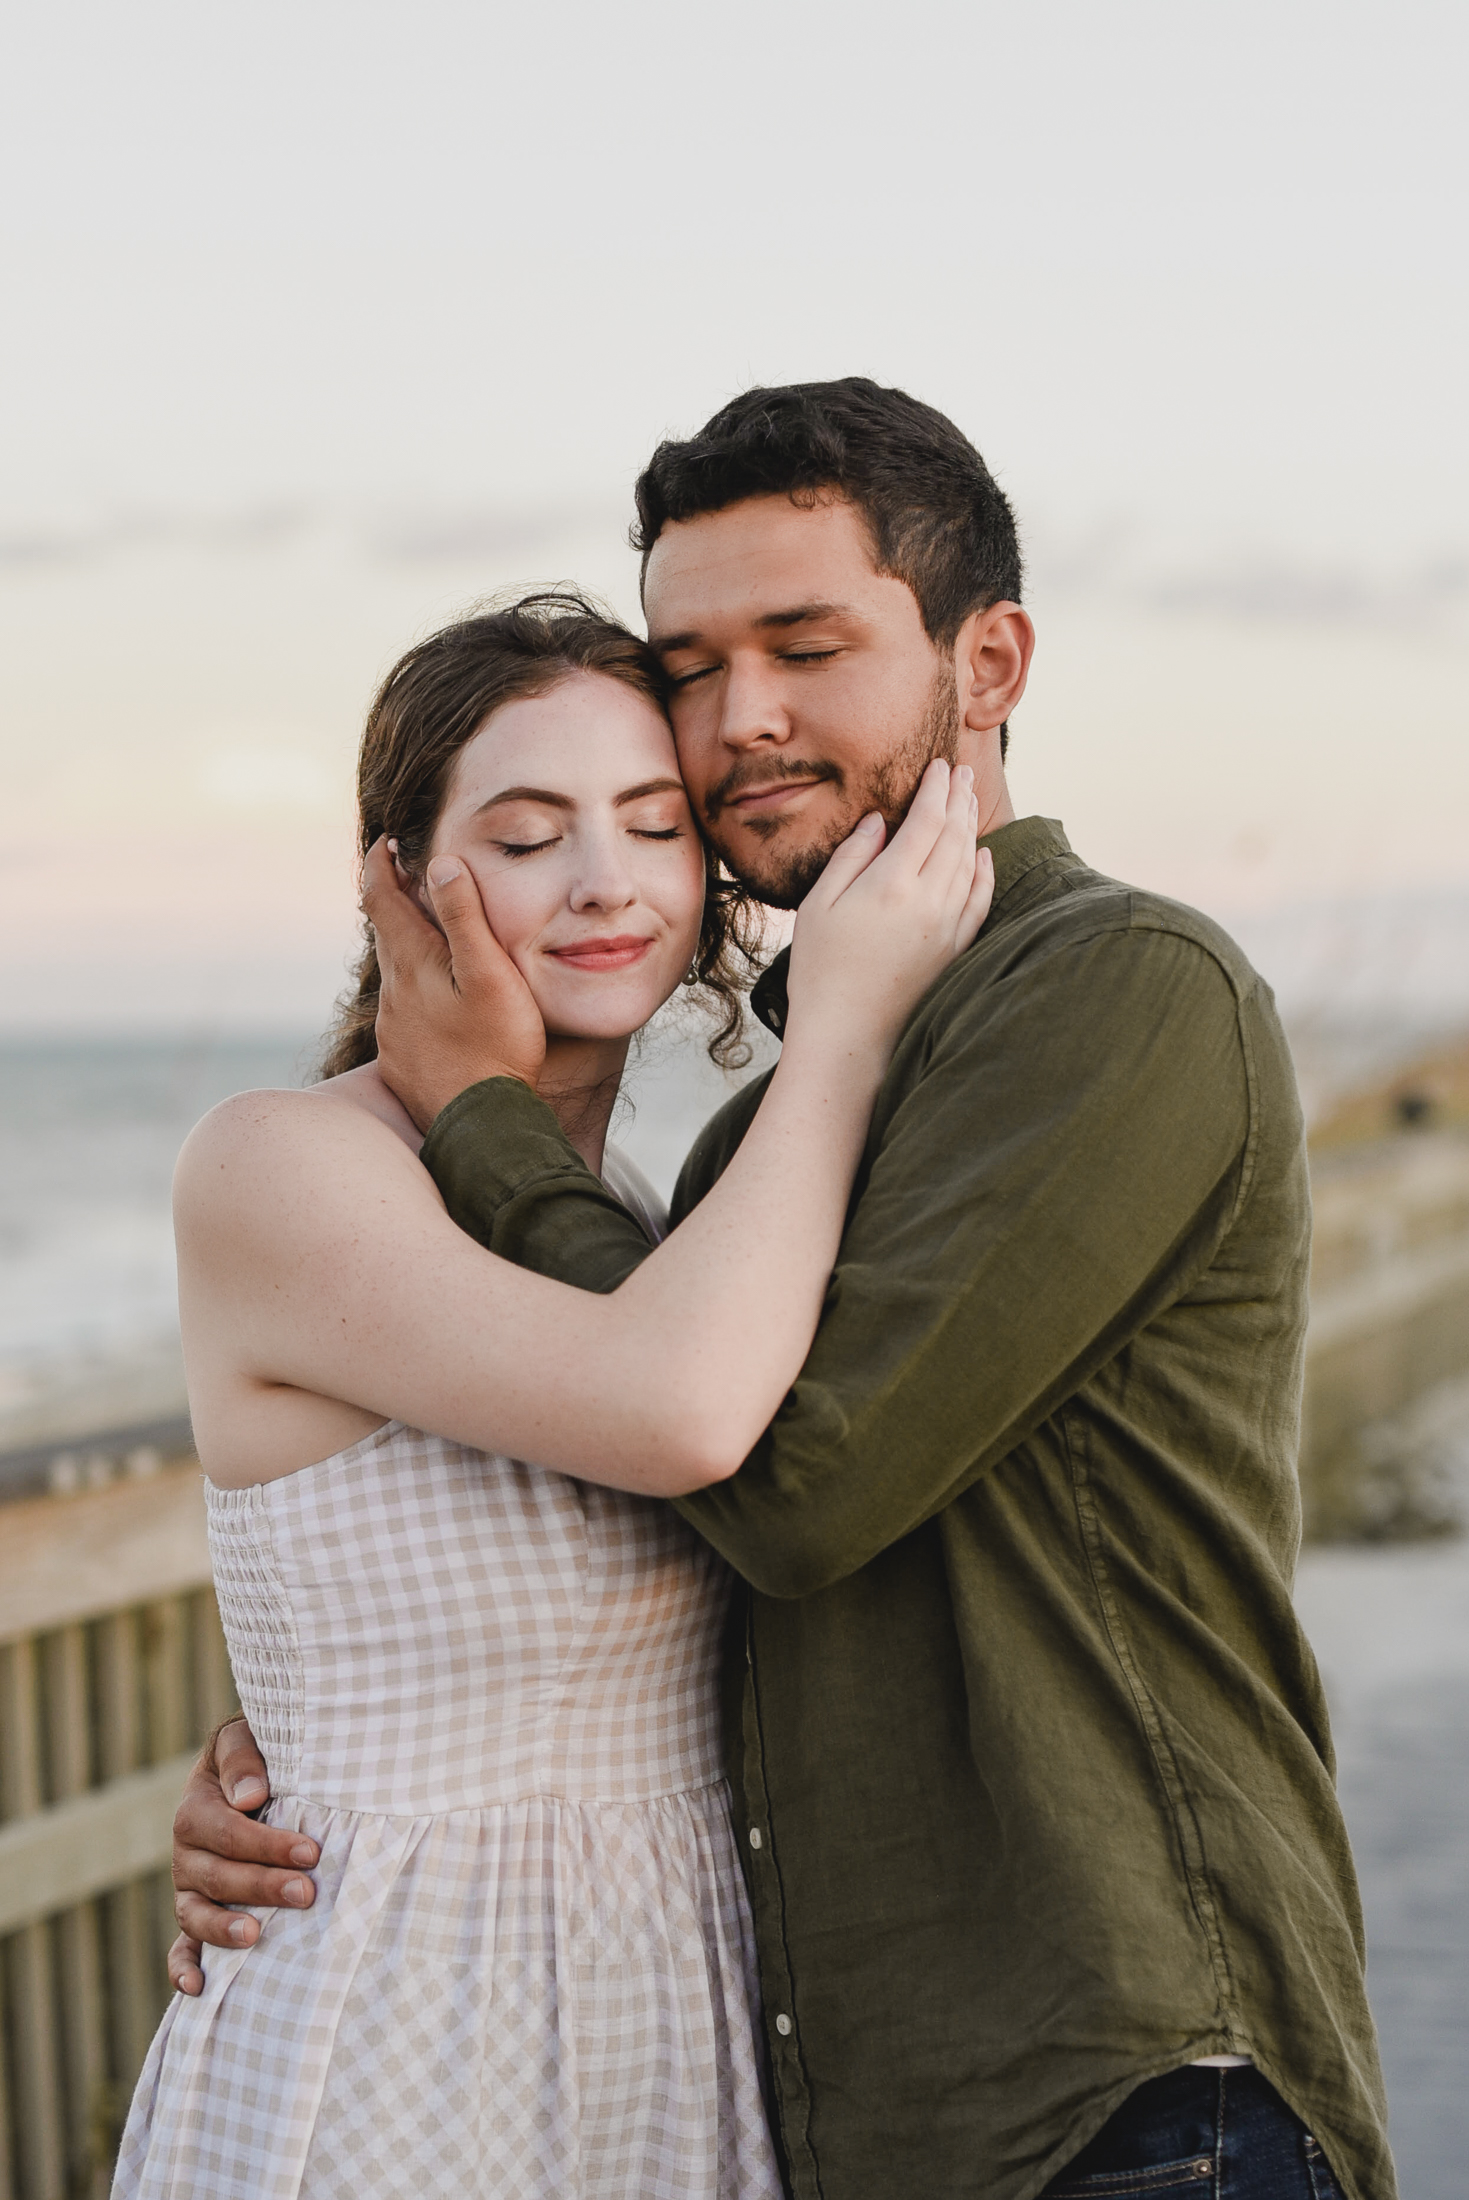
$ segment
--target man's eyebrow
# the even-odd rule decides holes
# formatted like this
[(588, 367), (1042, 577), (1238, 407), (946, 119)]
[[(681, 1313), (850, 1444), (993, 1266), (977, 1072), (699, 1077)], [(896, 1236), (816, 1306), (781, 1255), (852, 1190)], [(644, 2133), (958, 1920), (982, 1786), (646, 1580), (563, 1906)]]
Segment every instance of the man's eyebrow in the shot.
[(830, 601), (813, 601), (804, 604), (767, 613), (753, 622), (758, 629), (782, 629), (825, 618), (851, 615), (852, 607)]
[[(813, 601), (772, 611), (762, 615), (752, 622), (756, 630), (789, 629), (804, 623), (832, 617), (850, 617), (856, 615), (852, 606), (823, 600)], [(650, 646), (660, 654), (697, 647), (703, 638), (696, 628), (670, 635), (650, 637)]]

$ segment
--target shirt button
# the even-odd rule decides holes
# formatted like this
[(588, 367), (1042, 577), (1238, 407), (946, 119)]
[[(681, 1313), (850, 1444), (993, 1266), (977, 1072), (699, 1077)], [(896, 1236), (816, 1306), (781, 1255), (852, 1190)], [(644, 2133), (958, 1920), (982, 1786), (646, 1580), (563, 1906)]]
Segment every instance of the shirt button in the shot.
[(761, 1831), (758, 1827), (752, 1827), (749, 1832), (749, 1844), (753, 1850), (760, 1850), (763, 1845), (763, 1837)]
[(775, 2026), (779, 2035), (783, 2037), (790, 2037), (793, 2028), (791, 2019), (786, 2013), (779, 2013), (775, 2019)]

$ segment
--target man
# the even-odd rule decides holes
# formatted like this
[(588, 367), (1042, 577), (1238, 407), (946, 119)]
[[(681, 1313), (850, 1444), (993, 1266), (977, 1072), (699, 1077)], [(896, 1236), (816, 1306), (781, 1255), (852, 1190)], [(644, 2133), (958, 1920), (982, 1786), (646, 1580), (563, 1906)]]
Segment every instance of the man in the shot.
[[(1089, 871), (1050, 822), (1013, 817), (1002, 762), (1032, 648), (1011, 511), (971, 445), (930, 407), (857, 380), (746, 393), (688, 443), (664, 444), (637, 485), (648, 631), (668, 670), (680, 760), (694, 803), (727, 866), (770, 903), (792, 906), (864, 809), (900, 817), (929, 756), (971, 763), (997, 875), (993, 912), (979, 940), (914, 1014), (881, 1095), (822, 1324), (798, 1384), (739, 1475), (680, 1507), (751, 1585), (729, 1647), (729, 1755), (758, 1931), (778, 2130), (796, 2200), (1196, 2191), (1229, 2200), (1394, 2193), (1356, 1896), (1318, 1678), (1289, 1601), (1300, 1524), (1295, 1469), (1309, 1223), (1301, 1118), (1272, 999), (1231, 942), (1200, 916)], [(482, 914), (462, 878), (435, 898), (460, 974), (379, 875), (371, 910), (397, 983), (380, 1031), (385, 1070), (428, 1133), (423, 1154), (456, 1220), (495, 1250), (588, 1287), (613, 1288), (646, 1247), (491, 1043), (469, 973)], [(277, 1900), (293, 1840), (232, 1816), (204, 1767), (180, 1815), (180, 1922), (205, 1938), (251, 1931), (203, 1900)], [(727, 1162), (759, 1098), (758, 1080), (719, 1112), (683, 1170), (674, 1216), (693, 1206)], [(260, 1761), (232, 1727), (227, 1774), (241, 1805), (261, 1800)], [(780, 1032), (781, 962), (756, 987), (757, 1011)]]

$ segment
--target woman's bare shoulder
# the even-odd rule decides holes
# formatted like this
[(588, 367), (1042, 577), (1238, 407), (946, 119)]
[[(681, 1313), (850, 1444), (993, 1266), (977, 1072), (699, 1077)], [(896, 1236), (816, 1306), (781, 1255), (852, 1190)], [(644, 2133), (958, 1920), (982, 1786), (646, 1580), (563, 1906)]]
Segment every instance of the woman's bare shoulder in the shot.
[(299, 1090), (265, 1088), (235, 1094), (207, 1113), (184, 1141), (174, 1175), (175, 1218), (198, 1220), (263, 1198), (272, 1206), (312, 1185), (326, 1192), (346, 1175), (362, 1187), (376, 1180), (405, 1192), (415, 1185), (432, 1197), (431, 1181), (416, 1158), (416, 1132), (408, 1136), (389, 1116), (370, 1087), (343, 1077), (328, 1085)]

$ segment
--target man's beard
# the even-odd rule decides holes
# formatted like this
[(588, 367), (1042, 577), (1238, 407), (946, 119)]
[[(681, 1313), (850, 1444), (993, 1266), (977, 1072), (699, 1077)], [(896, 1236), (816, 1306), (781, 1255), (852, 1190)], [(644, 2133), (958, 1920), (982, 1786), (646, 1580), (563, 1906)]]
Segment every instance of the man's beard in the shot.
[(781, 838), (791, 830), (780, 818), (752, 819), (741, 824), (741, 854), (738, 862), (721, 847), (721, 860), (745, 888), (761, 902), (777, 909), (794, 909), (814, 885), (832, 854), (865, 814), (878, 811), (891, 832), (905, 817), (927, 765), (935, 758), (955, 762), (961, 723), (953, 665), (943, 664), (938, 670), (921, 723), (856, 785), (839, 766), (827, 760), (768, 758), (759, 763), (736, 766), (712, 792), (707, 806), (711, 823), (744, 785), (764, 784), (782, 777), (829, 780), (843, 799), (838, 817), (818, 840), (796, 849), (784, 849)]

